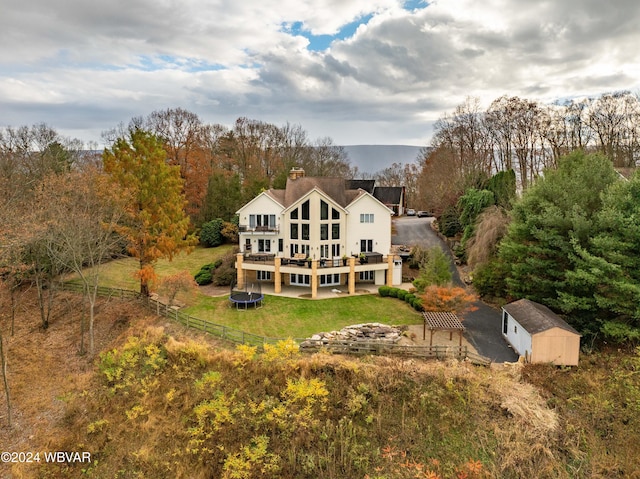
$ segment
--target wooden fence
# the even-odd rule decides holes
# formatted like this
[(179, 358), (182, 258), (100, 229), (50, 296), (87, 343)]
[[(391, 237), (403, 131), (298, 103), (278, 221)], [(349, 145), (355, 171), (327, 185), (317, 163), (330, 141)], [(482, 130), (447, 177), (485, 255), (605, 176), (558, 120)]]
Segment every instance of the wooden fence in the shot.
[[(302, 352), (316, 352), (322, 350), (335, 354), (374, 354), (395, 355), (428, 359), (441, 359), (453, 358), (461, 360), (468, 360), (475, 364), (484, 365), (489, 365), (491, 360), (472, 352), (465, 346), (432, 346), (402, 345), (393, 343), (358, 341), (347, 341), (329, 340), (315, 341), (307, 339), (294, 339)], [(137, 292), (131, 290), (103, 287), (98, 287), (98, 295), (111, 298), (130, 299), (138, 300), (156, 315), (165, 317), (181, 324), (188, 328), (196, 329), (224, 340), (239, 344), (245, 344), (258, 347), (262, 351), (265, 344), (275, 344), (284, 339), (280, 338), (269, 338), (242, 331), (189, 315), (156, 299), (144, 298)], [(62, 289), (78, 292), (84, 292), (84, 287), (80, 283), (62, 283)]]

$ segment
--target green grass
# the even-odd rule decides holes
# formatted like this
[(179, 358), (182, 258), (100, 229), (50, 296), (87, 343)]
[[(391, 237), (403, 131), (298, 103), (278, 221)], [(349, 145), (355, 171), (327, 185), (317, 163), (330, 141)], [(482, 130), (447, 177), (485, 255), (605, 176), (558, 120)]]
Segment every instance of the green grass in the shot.
[(263, 307), (259, 309), (238, 310), (231, 305), (226, 297), (213, 298), (201, 295), (196, 304), (184, 309), (186, 314), (236, 329), (271, 338), (304, 338), (316, 333), (338, 330), (349, 325), (368, 322), (379, 322), (392, 325), (422, 324), (422, 316), (405, 303), (388, 298), (382, 298), (377, 295), (364, 295), (339, 298), (316, 300), (300, 299), (277, 296), (266, 296)]
[[(175, 256), (172, 261), (166, 260), (159, 260), (156, 265), (156, 274), (161, 278), (186, 270), (195, 275), (203, 265), (210, 263), (232, 251), (235, 245), (225, 245), (215, 248), (196, 247), (191, 253), (181, 253)], [(139, 266), (138, 260), (134, 258), (129, 257), (114, 260), (102, 266), (102, 270), (100, 274), (100, 282), (101, 286), (135, 290), (139, 290), (139, 281), (134, 277), (134, 273), (138, 270)]]

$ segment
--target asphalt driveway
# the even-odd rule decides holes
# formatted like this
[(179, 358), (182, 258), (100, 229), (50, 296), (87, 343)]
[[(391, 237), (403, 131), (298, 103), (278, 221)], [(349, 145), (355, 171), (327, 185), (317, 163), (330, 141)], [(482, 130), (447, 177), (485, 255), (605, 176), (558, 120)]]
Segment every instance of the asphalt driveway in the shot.
[[(501, 330), (502, 323), (501, 318), (501, 311), (481, 302), (474, 303), (475, 311), (468, 312), (463, 315), (463, 323), (466, 329), (464, 336), (476, 349), (478, 353), (498, 363), (516, 361), (518, 356), (503, 338)], [(464, 287), (463, 283), (453, 261), (453, 256), (446, 244), (432, 229), (431, 223), (435, 218), (401, 217), (394, 220), (395, 230), (392, 240), (393, 245), (405, 245), (410, 246), (419, 245), (425, 247), (439, 246), (451, 259), (450, 269), (452, 273), (454, 283)]]

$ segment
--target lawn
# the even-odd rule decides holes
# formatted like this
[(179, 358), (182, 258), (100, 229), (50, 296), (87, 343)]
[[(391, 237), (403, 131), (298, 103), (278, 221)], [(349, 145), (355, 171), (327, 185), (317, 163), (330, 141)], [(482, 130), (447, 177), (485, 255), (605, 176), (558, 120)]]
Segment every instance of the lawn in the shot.
[[(271, 338), (305, 338), (315, 333), (333, 331), (349, 325), (367, 322), (379, 322), (393, 325), (422, 324), (422, 317), (404, 302), (390, 298), (382, 298), (377, 295), (364, 295), (318, 300), (291, 298), (276, 296), (266, 296), (263, 307), (257, 310), (239, 311), (231, 306), (227, 297), (211, 297), (200, 293), (193, 303), (183, 310), (187, 314), (235, 329)], [(204, 264), (210, 263), (223, 256), (233, 249), (233, 245), (227, 245), (215, 248), (196, 247), (190, 254), (179, 254), (172, 261), (162, 260), (157, 262), (156, 271), (160, 278), (185, 270), (194, 275)], [(101, 285), (108, 287), (137, 290), (140, 285), (133, 275), (139, 266), (135, 258), (122, 258), (104, 265), (100, 277)]]
[[(166, 260), (159, 260), (156, 265), (156, 272), (159, 278), (169, 276), (185, 270), (193, 274), (197, 273), (202, 266), (212, 262), (233, 250), (234, 245), (226, 245), (214, 248), (195, 247), (191, 253), (181, 253), (175, 256), (172, 261)], [(100, 284), (106, 287), (139, 290), (139, 282), (134, 276), (135, 271), (139, 268), (138, 260), (134, 258), (128, 257), (112, 261), (102, 266), (102, 270), (100, 274)]]
[(422, 316), (405, 303), (394, 298), (382, 298), (376, 294), (317, 300), (291, 298), (276, 296), (266, 296), (263, 307), (259, 309), (237, 310), (229, 302), (227, 296), (215, 298), (200, 295), (196, 304), (185, 309), (184, 312), (192, 316), (236, 329), (271, 338), (306, 338), (315, 333), (335, 331), (349, 325), (370, 322), (379, 322), (391, 325), (422, 324)]

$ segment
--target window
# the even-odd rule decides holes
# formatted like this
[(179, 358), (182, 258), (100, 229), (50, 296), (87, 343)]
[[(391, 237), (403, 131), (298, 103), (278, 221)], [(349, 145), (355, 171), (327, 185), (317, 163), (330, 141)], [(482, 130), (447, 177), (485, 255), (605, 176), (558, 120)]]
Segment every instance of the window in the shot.
[(291, 274), (290, 277), (290, 284), (293, 285), (307, 286), (310, 285), (310, 275), (296, 274)]
[(291, 244), (290, 247), (290, 257), (292, 257), (292, 258), (297, 254), (299, 253), (299, 245), (297, 244)]
[(321, 258), (328, 258), (329, 256), (329, 246), (327, 245), (321, 245), (320, 248), (320, 254)]
[(329, 218), (329, 207), (327, 203), (321, 199), (320, 204), (320, 219), (323, 220), (328, 220)]
[(308, 224), (302, 224), (302, 240), (309, 240), (310, 238), (310, 225)]
[(257, 271), (257, 280), (263, 281), (264, 280), (268, 281), (271, 280), (271, 272), (269, 271)]
[(339, 257), (340, 255), (340, 245), (338, 244), (332, 244), (332, 256), (335, 257)]
[(503, 334), (506, 335), (507, 335), (508, 331), (508, 315), (506, 311), (504, 311), (503, 314)]
[(332, 220), (339, 220), (340, 218), (340, 212), (337, 210), (333, 208), (332, 209)]
[(374, 221), (374, 214), (370, 213), (368, 214), (360, 214), (360, 223), (373, 223)]
[(360, 272), (360, 280), (363, 281), (374, 281), (375, 279), (375, 271), (362, 271), (364, 272)]
[(340, 225), (339, 223), (336, 223), (332, 224), (332, 234), (331, 239), (334, 240), (340, 239)]
[(290, 226), (290, 239), (298, 239), (298, 224), (296, 223), (292, 223)]
[(330, 274), (326, 275), (319, 275), (319, 282), (320, 286), (324, 286), (339, 285), (340, 283), (340, 274)]
[(283, 239), (281, 238), (279, 239), (278, 240), (278, 252), (283, 252), (284, 250), (284, 246)]
[(292, 210), (290, 214), (290, 219), (295, 220), (299, 219), (298, 218), (298, 210), (297, 208), (293, 210)]
[(258, 242), (258, 252), (270, 252), (271, 250), (271, 240), (259, 239)]
[(275, 228), (276, 224), (276, 215), (260, 215), (250, 214), (249, 217), (249, 225), (251, 229), (259, 228), (264, 229)]
[(310, 215), (309, 210), (310, 210), (309, 205), (309, 200), (308, 200), (303, 203), (301, 208), (302, 210), (302, 220), (308, 220), (310, 219)]
[(361, 239), (361, 247), (360, 252), (373, 252), (373, 240), (367, 240), (363, 239), (362, 241)]
[(320, 239), (321, 241), (325, 241), (329, 239), (328, 226), (328, 224), (321, 224), (320, 227)]
[(252, 247), (251, 243), (251, 239), (247, 238), (245, 240), (245, 251), (251, 251)]

